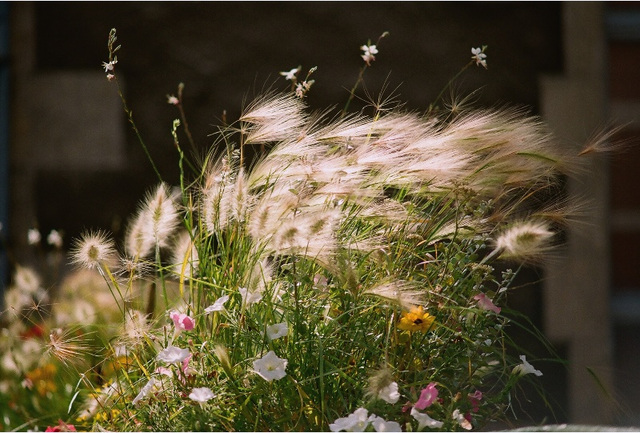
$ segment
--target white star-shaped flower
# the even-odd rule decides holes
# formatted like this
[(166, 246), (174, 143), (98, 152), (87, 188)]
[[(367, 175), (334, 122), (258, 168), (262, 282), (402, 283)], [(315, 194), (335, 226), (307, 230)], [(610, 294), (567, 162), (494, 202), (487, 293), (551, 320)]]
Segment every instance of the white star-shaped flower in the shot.
[(375, 60), (375, 56), (378, 52), (376, 45), (363, 45), (359, 48), (365, 52), (361, 55), (361, 56), (366, 63), (370, 66), (370, 62)]
[(485, 47), (481, 48), (471, 48), (472, 55), (471, 59), (476, 61), (476, 65), (481, 65), (485, 68), (487, 68), (487, 63), (486, 61), (487, 55), (483, 52)]
[(278, 380), (284, 378), (286, 374), (287, 359), (280, 358), (272, 351), (270, 351), (261, 358), (254, 361), (253, 363), (253, 367), (256, 373), (269, 382), (273, 380)]
[(117, 62), (118, 61), (114, 59), (114, 60), (107, 62), (102, 62), (102, 66), (105, 70), (105, 72), (109, 72), (114, 70), (114, 67)]
[(284, 76), (286, 80), (295, 80), (297, 75), (301, 69), (300, 65), (299, 67), (291, 69), (290, 71), (286, 71), (280, 72), (280, 75)]

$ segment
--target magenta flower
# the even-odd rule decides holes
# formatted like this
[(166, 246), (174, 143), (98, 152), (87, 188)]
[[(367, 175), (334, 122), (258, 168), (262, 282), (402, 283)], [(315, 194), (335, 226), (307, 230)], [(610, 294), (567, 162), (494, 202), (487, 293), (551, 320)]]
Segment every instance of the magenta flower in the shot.
[(414, 405), (414, 407), (420, 410), (423, 410), (433, 404), (433, 402), (437, 399), (438, 393), (435, 382), (432, 382), (427, 385), (427, 387), (422, 390), (420, 396), (418, 400)]
[(496, 306), (484, 293), (481, 293), (477, 295), (472, 298), (478, 302), (478, 307), (484, 310), (487, 310), (495, 312), (496, 314), (500, 314), (501, 308)]
[(479, 411), (480, 400), (481, 402), (483, 395), (482, 391), (476, 390), (473, 394), (469, 394), (468, 397), (471, 403), (472, 407), (472, 412), (476, 413), (477, 412)]
[(194, 319), (185, 314), (175, 311), (170, 312), (170, 317), (175, 325), (176, 331), (185, 331), (192, 330), (195, 325)]

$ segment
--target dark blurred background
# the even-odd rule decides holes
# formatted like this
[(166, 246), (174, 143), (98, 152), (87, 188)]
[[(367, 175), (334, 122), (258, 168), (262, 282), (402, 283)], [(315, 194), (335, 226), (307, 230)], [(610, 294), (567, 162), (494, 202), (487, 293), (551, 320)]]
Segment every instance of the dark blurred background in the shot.
[[(116, 73), (138, 129), (165, 181), (178, 184), (177, 156), (170, 131), (178, 112), (166, 99), (184, 82), (184, 109), (200, 153), (208, 151), (224, 111), (229, 121), (236, 120), (243, 105), (268, 88), (283, 90), (289, 85), (278, 73), (302, 65), (301, 75), (316, 65), (315, 82), (307, 99), (312, 110), (343, 106), (362, 66), (360, 46), (388, 31), (378, 47), (380, 52), (364, 76), (367, 91), (376, 98), (385, 87), (413, 110), (425, 110), (451, 78), (471, 59), (471, 47), (487, 46), (488, 68), (470, 67), (453, 85), (455, 96), (471, 95), (477, 106), (519, 105), (545, 118), (566, 146), (578, 146), (610, 121), (627, 125), (620, 134), (629, 140), (637, 136), (640, 113), (640, 8), (637, 3), (615, 2), (134, 2), (3, 2), (0, 8), (0, 126), (0, 220), (6, 247), (0, 272), (5, 284), (12, 268), (6, 250), (19, 262), (35, 261), (34, 248), (27, 243), (27, 230), (38, 227), (44, 238), (53, 229), (64, 232), (65, 248), (85, 229), (106, 229), (121, 239), (128, 218), (146, 191), (158, 180), (123, 112), (115, 84), (107, 81), (100, 63), (107, 60), (107, 35), (115, 27), (120, 48)], [(536, 354), (553, 411), (533, 393), (527, 416), (514, 401), (519, 425), (564, 422), (640, 426), (640, 296), (640, 196), (636, 174), (640, 164), (638, 146), (629, 146), (624, 155), (596, 161), (589, 172), (568, 183), (569, 194), (587, 197), (593, 206), (581, 231), (567, 233), (568, 245), (562, 257), (546, 268), (528, 270), (522, 277), (527, 284), (510, 298), (513, 308), (528, 315), (548, 336), (568, 365), (544, 360), (553, 356), (532, 338), (514, 332), (523, 345)], [(589, 372), (595, 372), (605, 392)]]

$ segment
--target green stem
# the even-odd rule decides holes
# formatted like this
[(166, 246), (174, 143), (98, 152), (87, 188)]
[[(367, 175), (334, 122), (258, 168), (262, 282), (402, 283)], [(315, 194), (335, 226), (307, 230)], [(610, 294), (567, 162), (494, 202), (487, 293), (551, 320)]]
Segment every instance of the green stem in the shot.
[(115, 80), (117, 84), (118, 92), (122, 102), (124, 111), (127, 115), (129, 122), (150, 163), (160, 182), (163, 182), (162, 177), (159, 172), (138, 129), (133, 118), (133, 113), (129, 108), (127, 104), (119, 83), (116, 76)]
[(467, 69), (474, 64), (473, 60), (467, 64), (452, 78), (448, 82), (441, 90), (440, 92), (434, 100), (430, 105), (428, 110), (427, 115), (431, 114), (434, 109), (435, 109), (436, 105), (441, 98), (445, 91), (450, 88), (454, 81)]

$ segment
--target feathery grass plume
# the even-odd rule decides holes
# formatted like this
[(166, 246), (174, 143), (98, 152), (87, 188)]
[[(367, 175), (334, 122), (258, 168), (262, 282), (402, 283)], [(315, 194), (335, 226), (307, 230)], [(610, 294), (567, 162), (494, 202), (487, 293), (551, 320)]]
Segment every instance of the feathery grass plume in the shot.
[(413, 307), (423, 304), (425, 300), (425, 290), (418, 288), (415, 282), (403, 281), (398, 279), (388, 282), (377, 284), (364, 290), (363, 294), (375, 296), (382, 299), (387, 303), (397, 305), (404, 309), (409, 310)]
[(131, 257), (141, 259), (154, 252), (156, 248), (163, 248), (169, 245), (170, 237), (180, 223), (180, 217), (176, 203), (176, 194), (170, 193), (170, 187), (164, 183), (160, 183), (155, 190), (148, 193), (141, 204), (137, 214), (129, 225), (126, 236), (126, 252)]
[(206, 175), (204, 185), (200, 193), (200, 212), (206, 228), (209, 233), (213, 233), (218, 231), (224, 229), (229, 221), (231, 209), (231, 203), (228, 196), (233, 196), (234, 184), (234, 170), (228, 157), (222, 157), (208, 167)]
[(185, 278), (189, 279), (195, 276), (197, 276), (199, 263), (198, 251), (191, 234), (186, 231), (182, 231), (175, 239), (173, 248), (171, 261), (174, 272), (178, 275), (184, 275)]
[(330, 256), (338, 247), (335, 233), (338, 215), (337, 210), (317, 211), (308, 212), (302, 207), (300, 213), (280, 222), (282, 223), (275, 232), (266, 247), (271, 249), (276, 255), (302, 255), (309, 258), (321, 259)]
[(117, 258), (117, 254), (113, 240), (109, 238), (105, 232), (101, 231), (92, 231), (83, 233), (80, 238), (75, 241), (71, 251), (71, 262), (77, 265), (90, 269), (100, 268), (103, 266), (112, 266)]
[(500, 258), (510, 259), (527, 262), (534, 262), (540, 259), (545, 253), (549, 251), (551, 241), (555, 234), (549, 227), (549, 224), (543, 221), (532, 221), (523, 221), (514, 223), (497, 237), (495, 250), (499, 255)]
[(137, 310), (127, 310), (125, 314), (125, 318), (122, 324), (122, 328), (116, 340), (127, 347), (134, 347), (139, 346), (145, 343), (146, 339), (152, 335), (153, 325), (145, 313)]
[(238, 121), (250, 124), (247, 128), (247, 135), (244, 142), (246, 144), (255, 144), (281, 141), (296, 135), (305, 121), (306, 116), (305, 111), (305, 106), (302, 100), (290, 94), (274, 94), (259, 98), (247, 107), (244, 113)]

